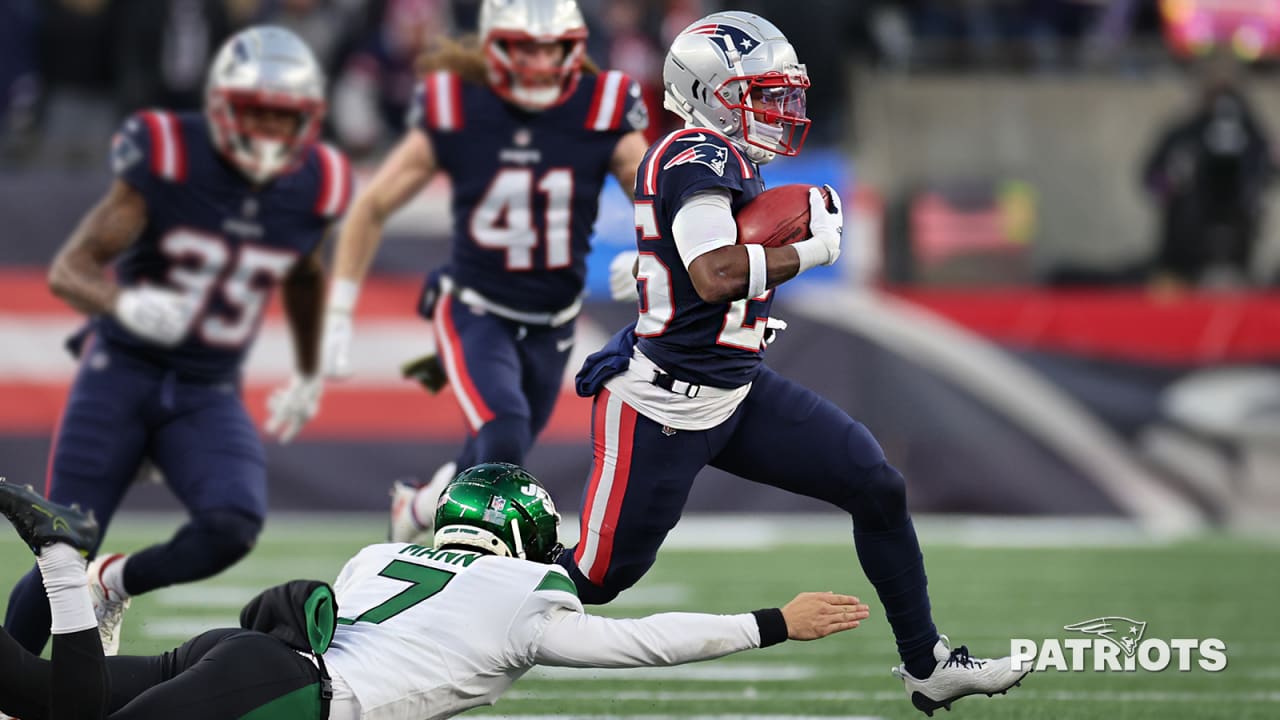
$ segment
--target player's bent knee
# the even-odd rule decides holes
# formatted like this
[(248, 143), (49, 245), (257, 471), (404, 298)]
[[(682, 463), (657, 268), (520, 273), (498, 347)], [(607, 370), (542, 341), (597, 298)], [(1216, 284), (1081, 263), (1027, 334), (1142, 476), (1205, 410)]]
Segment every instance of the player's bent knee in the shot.
[(233, 510), (215, 510), (203, 513), (192, 520), (207, 544), (208, 552), (207, 560), (213, 573), (219, 571), (242, 559), (254, 546), (263, 526), (263, 518)]
[(905, 478), (886, 461), (862, 471), (860, 487), (848, 510), (853, 517), (855, 528), (860, 531), (872, 531), (893, 529), (899, 527), (908, 520)]

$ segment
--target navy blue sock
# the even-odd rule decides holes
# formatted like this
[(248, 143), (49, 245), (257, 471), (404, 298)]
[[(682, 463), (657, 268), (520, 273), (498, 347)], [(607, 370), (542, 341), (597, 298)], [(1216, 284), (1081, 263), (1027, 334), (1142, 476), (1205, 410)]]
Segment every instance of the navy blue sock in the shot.
[(150, 547), (129, 556), (123, 572), (124, 589), (131, 595), (140, 594), (162, 587), (199, 580), (217, 574), (242, 558), (252, 549), (262, 525), (262, 519), (233, 510), (217, 510), (203, 512), (181, 528), (167, 543)]
[(932, 619), (923, 559), (912, 522), (908, 517), (902, 525), (890, 530), (862, 531), (855, 526), (854, 537), (856, 550), (864, 573), (875, 588), (886, 617), (895, 637), (899, 654), (906, 668), (914, 677), (922, 679), (931, 675), (936, 664), (931, 652), (939, 637)]

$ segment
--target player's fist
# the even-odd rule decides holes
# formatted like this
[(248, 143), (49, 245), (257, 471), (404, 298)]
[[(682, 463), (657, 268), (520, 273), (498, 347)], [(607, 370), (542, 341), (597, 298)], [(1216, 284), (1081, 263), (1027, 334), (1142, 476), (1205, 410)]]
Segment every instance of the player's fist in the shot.
[(829, 592), (807, 592), (797, 596), (781, 609), (788, 631), (788, 638), (794, 640), (811, 640), (858, 627), (861, 621), (869, 617), (869, 608), (856, 597)]
[(143, 286), (122, 290), (116, 299), (112, 314), (125, 328), (138, 337), (165, 347), (174, 347), (184, 339), (199, 308), (198, 299), (170, 290), (156, 287)]
[(809, 189), (810, 217), (810, 235), (814, 240), (818, 240), (827, 252), (827, 257), (821, 264), (832, 265), (840, 255), (843, 230), (843, 218), (841, 202), (838, 193), (828, 185), (824, 186), (833, 209), (829, 209), (822, 193), (816, 188)]
[(321, 352), (322, 368), (325, 376), (332, 379), (348, 378), (352, 373), (350, 353), (354, 331), (352, 312), (330, 308), (325, 315)]
[(288, 385), (274, 391), (268, 399), (269, 417), (264, 427), (268, 434), (276, 436), (281, 444), (286, 444), (292, 440), (302, 428), (318, 411), (323, 388), (323, 380), (318, 376), (304, 376), (295, 374)]
[(635, 272), (635, 268), (638, 257), (638, 251), (625, 251), (616, 255), (611, 262), (609, 269), (610, 291), (613, 301), (632, 302), (638, 300), (638, 293)]

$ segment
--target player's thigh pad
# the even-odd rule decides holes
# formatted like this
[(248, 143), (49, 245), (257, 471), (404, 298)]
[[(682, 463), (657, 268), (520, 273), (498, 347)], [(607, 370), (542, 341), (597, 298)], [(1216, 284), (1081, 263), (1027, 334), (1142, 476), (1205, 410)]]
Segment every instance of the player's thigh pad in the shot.
[(592, 418), (593, 463), (583, 500), (580, 542), (567, 559), (593, 587), (579, 589), (584, 602), (605, 602), (640, 579), (654, 561), (665, 536), (678, 522), (696, 474), (707, 464), (713, 431), (691, 431), (663, 432), (663, 426), (643, 416), (606, 389), (594, 398)]
[(896, 493), (891, 480), (897, 473), (887, 466), (883, 451), (870, 432), (833, 403), (764, 366), (758, 375), (748, 396), (738, 411), (738, 422), (730, 439), (713, 460), (711, 465), (747, 479), (822, 500), (852, 512), (864, 494)]
[(451, 296), (444, 296), (437, 304), (434, 326), (440, 355), (455, 395), (472, 432), (499, 415), (530, 418), (530, 410), (522, 388), (523, 372), (516, 344), (514, 324), (488, 313), (477, 313)]
[(179, 401), (171, 419), (154, 433), (150, 453), (173, 491), (194, 516), (215, 509), (235, 510), (252, 517), (263, 518), (267, 508), (267, 486), (265, 454), (255, 426), (238, 395), (203, 386), (188, 386), (181, 389)]

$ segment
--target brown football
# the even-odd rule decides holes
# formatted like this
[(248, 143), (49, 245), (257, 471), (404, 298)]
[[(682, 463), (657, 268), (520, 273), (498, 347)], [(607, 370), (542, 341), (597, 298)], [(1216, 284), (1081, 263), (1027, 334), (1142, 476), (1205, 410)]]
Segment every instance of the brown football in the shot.
[[(738, 244), (760, 244), (766, 247), (779, 247), (808, 238), (810, 221), (808, 191), (813, 186), (802, 184), (789, 184), (767, 190), (758, 195), (737, 212)], [(821, 188), (826, 204), (831, 207), (830, 195), (825, 188)]]

